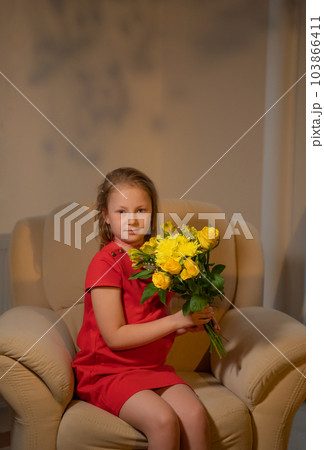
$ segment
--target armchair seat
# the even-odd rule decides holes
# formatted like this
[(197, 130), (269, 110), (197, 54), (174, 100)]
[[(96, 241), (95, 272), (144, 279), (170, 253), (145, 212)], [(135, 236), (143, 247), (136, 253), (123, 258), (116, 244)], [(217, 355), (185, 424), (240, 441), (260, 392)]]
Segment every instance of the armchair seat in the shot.
[[(71, 364), (78, 350), (76, 339), (82, 323), (85, 274), (90, 261), (99, 248), (99, 244), (95, 239), (86, 244), (84, 239), (82, 250), (54, 239), (54, 222), (56, 214), (67, 205), (62, 205), (46, 216), (22, 219), (17, 223), (12, 235), (10, 250), (10, 274), (13, 308), (0, 316), (0, 393), (14, 411), (14, 421), (11, 438), (11, 450), (58, 450), (147, 449), (147, 441), (144, 435), (116, 416), (75, 397), (75, 380)], [(211, 262), (224, 264), (225, 289), (226, 299), (215, 301), (215, 315), (226, 338), (225, 347), (229, 354), (221, 360), (209, 352), (209, 342), (206, 333), (190, 333), (177, 337), (167, 359), (167, 364), (173, 365), (178, 373), (195, 391), (205, 407), (210, 425), (213, 450), (283, 450), (287, 448), (294, 415), (305, 398), (305, 327), (294, 319), (280, 312), (262, 307), (263, 285), (263, 260), (261, 243), (256, 230), (249, 224), (253, 240), (233, 233), (231, 239), (222, 239), (220, 245), (211, 255)], [(170, 219), (169, 212), (175, 212), (184, 218), (189, 211), (195, 214), (187, 225), (201, 228), (207, 224), (199, 220), (198, 213), (221, 213), (220, 209), (211, 204), (165, 199), (158, 210), (164, 214), (165, 221)], [(175, 295), (169, 306), (172, 313), (181, 308), (181, 299)], [(216, 224), (222, 238), (230, 224), (223, 220)], [(85, 237), (93, 233), (93, 224), (89, 220), (82, 229)]]
[[(64, 413), (58, 432), (58, 449), (63, 450), (100, 450), (104, 448), (119, 449), (147, 449), (147, 441), (144, 435), (117, 417), (107, 412), (80, 400), (73, 400)], [(192, 372), (177, 372), (181, 377), (192, 386), (206, 408), (210, 424), (212, 444), (215, 449), (222, 443), (221, 449), (247, 450), (252, 448), (252, 430), (251, 417), (248, 409), (240, 399), (219, 383), (211, 374)]]

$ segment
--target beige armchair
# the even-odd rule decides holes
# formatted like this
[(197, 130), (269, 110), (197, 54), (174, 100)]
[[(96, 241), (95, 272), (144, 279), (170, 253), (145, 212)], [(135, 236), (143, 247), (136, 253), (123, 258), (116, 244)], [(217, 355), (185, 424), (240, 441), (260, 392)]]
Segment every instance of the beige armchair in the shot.
[[(54, 239), (54, 215), (64, 208), (61, 206), (45, 217), (36, 217), (19, 220), (13, 232), (10, 251), (10, 272), (14, 307), (0, 317), (0, 393), (15, 412), (12, 434), (12, 450), (55, 450), (144, 449), (148, 447), (145, 436), (117, 417), (74, 397), (74, 378), (71, 364), (76, 352), (76, 338), (82, 322), (83, 308), (84, 280), (88, 264), (99, 247), (96, 238), (86, 244), (84, 238), (81, 250), (74, 246), (75, 235), (71, 234), (71, 245), (67, 245), (69, 223), (61, 217), (60, 236)], [(305, 326), (280, 311), (262, 308), (263, 276), (263, 261), (260, 241), (255, 230), (249, 226), (254, 239), (247, 239), (242, 235), (234, 235), (229, 239), (223, 239), (220, 245), (213, 253), (213, 260), (225, 264), (225, 293), (228, 300), (218, 301), (216, 311), (224, 336), (229, 340), (225, 344), (228, 354), (222, 361), (208, 352), (208, 340), (205, 333), (189, 333), (177, 338), (168, 359), (178, 372), (196, 391), (206, 408), (210, 421), (213, 449), (249, 449), (270, 450), (287, 448), (291, 426), (295, 413), (305, 398)], [(195, 213), (189, 224), (201, 228), (208, 223), (197, 216), (199, 212), (221, 212), (215, 206), (203, 203), (174, 200), (164, 200), (160, 206), (160, 212), (165, 212), (165, 220), (169, 219), (167, 212), (176, 212), (181, 219), (189, 212)], [(82, 228), (83, 236), (88, 236), (93, 230), (93, 223), (87, 221)], [(229, 224), (224, 220), (218, 220), (217, 224), (222, 238)], [(181, 300), (176, 297), (172, 301), (172, 309), (180, 308)]]

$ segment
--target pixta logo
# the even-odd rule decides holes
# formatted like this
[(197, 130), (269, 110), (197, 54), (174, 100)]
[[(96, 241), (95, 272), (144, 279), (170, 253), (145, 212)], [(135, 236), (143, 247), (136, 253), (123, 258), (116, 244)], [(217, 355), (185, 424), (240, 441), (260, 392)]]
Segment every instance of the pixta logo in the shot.
[[(121, 216), (121, 226), (120, 231), (121, 239), (129, 239), (129, 230), (135, 228), (135, 234), (148, 234), (152, 231), (150, 226), (151, 218), (151, 213), (123, 213)], [(253, 236), (241, 213), (233, 213), (231, 218), (221, 239), (227, 240), (231, 239), (233, 235), (239, 235), (243, 234), (245, 238), (249, 240), (253, 239)], [(198, 212), (198, 219), (201, 220), (208, 221), (208, 225), (217, 228), (217, 221), (225, 220), (225, 213), (218, 213)], [(176, 212), (169, 212), (170, 219), (174, 222), (178, 229), (182, 229), (183, 226), (187, 226), (196, 213), (192, 212), (188, 212), (182, 220)], [(159, 234), (166, 220), (164, 213), (157, 213), (156, 216), (157, 229)], [(194, 238), (188, 230), (186, 232), (189, 238)], [(207, 224), (205, 223), (200, 226), (202, 227)], [(239, 225), (240, 229), (236, 226)]]
[[(72, 247), (72, 230), (74, 225), (74, 248), (81, 250), (82, 234), (82, 227), (100, 212), (96, 210), (89, 210), (91, 208), (84, 206), (80, 206), (78, 203), (74, 202), (69, 205), (54, 215), (54, 240), (61, 242), (61, 224), (63, 219), (64, 224), (63, 229), (63, 243)], [(85, 243), (89, 242), (99, 234), (99, 220), (93, 221), (93, 231), (85, 237)], [(72, 222), (81, 216), (83, 216), (76, 221), (73, 226)], [(68, 214), (64, 219), (62, 217)], [(88, 210), (90, 212), (85, 214)]]

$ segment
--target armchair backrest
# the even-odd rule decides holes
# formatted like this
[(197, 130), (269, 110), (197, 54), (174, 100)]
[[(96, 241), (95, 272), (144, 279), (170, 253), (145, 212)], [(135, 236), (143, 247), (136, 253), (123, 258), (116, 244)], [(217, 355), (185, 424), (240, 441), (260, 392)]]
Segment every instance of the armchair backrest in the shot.
[[(86, 244), (86, 239), (94, 230), (94, 217), (82, 223), (75, 215), (72, 223), (73, 212), (80, 211), (80, 205), (62, 215), (62, 211), (69, 205), (62, 205), (44, 217), (27, 218), (18, 222), (12, 234), (10, 250), (10, 270), (12, 301), (14, 306), (27, 305), (47, 307), (60, 314), (68, 327), (75, 343), (82, 322), (84, 298), (84, 282), (87, 269), (92, 258), (99, 249), (99, 239), (92, 239)], [(259, 237), (253, 227), (248, 227), (254, 239), (248, 239), (244, 236), (231, 233), (229, 239), (224, 238), (226, 231), (228, 237), (229, 225), (227, 219), (216, 220), (216, 227), (220, 230), (221, 243), (211, 254), (211, 262), (225, 263), (225, 293), (227, 300), (217, 300), (217, 317), (219, 321), (222, 316), (235, 302), (236, 307), (262, 305), (263, 277), (263, 268), (262, 251)], [(172, 219), (178, 220), (200, 229), (207, 225), (206, 213), (209, 213), (209, 223), (212, 218), (211, 214), (221, 214), (221, 210), (215, 206), (207, 203), (178, 200), (162, 200), (159, 209), (163, 222)], [(194, 337), (189, 334), (178, 338), (168, 360), (179, 370), (189, 370), (200, 366), (209, 344), (204, 333)], [(174, 299), (173, 308), (180, 307), (179, 300)], [(94, 209), (93, 205), (88, 204), (89, 210)], [(79, 221), (79, 228), (75, 225)], [(186, 351), (190, 347), (190, 354)]]

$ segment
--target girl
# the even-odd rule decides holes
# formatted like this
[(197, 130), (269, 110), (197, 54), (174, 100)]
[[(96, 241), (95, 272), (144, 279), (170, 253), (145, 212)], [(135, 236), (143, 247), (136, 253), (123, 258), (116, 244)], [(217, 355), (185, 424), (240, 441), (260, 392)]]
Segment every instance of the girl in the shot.
[[(214, 317), (212, 307), (184, 316), (182, 311), (167, 316), (165, 306), (161, 303), (157, 294), (140, 306), (140, 300), (144, 287), (152, 280), (128, 279), (134, 271), (127, 252), (129, 248), (139, 247), (156, 232), (157, 194), (153, 183), (144, 173), (132, 168), (119, 168), (108, 174), (105, 181), (99, 186), (97, 208), (101, 213), (99, 226), (102, 248), (94, 257), (87, 270), (85, 305), (83, 324), (76, 342), (80, 349), (73, 363), (77, 381), (77, 396), (118, 416), (145, 434), (148, 440), (149, 450), (193, 449), (205, 450), (210, 448), (209, 428), (205, 410), (194, 391), (177, 375), (172, 367), (164, 364), (176, 335), (189, 331), (199, 330)], [(171, 299), (173, 293), (167, 292), (167, 304)], [(124, 213), (128, 213), (126, 221), (122, 219)]]

